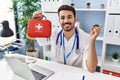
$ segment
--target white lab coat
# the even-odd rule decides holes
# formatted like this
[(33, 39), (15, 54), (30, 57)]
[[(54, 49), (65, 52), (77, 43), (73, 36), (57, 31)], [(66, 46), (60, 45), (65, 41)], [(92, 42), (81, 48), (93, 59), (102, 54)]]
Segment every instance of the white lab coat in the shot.
[[(89, 42), (89, 34), (85, 33), (84, 31), (79, 28), (77, 28), (77, 29), (79, 36), (79, 49), (77, 53), (76, 52), (76, 43), (73, 50), (71, 54), (67, 59), (66, 64), (69, 65), (78, 67), (82, 68), (82, 67), (86, 69), (87, 69), (86, 66), (86, 61), (88, 52)], [(59, 30), (55, 31), (52, 35), (51, 40), (51, 60), (57, 62), (65, 64), (64, 63), (64, 51), (62, 46), (60, 46), (60, 39), (59, 37), (58, 44), (57, 46), (56, 43), (57, 36), (60, 31), (61, 30)], [(73, 45), (74, 39), (74, 37), (75, 33), (69, 41), (67, 41), (64, 37), (65, 41), (64, 39), (65, 47), (65, 54), (68, 54), (70, 51)]]
[[(89, 44), (89, 34), (86, 33), (81, 29), (77, 27), (76, 26), (79, 36), (79, 49), (77, 53), (76, 52), (76, 43), (73, 50), (71, 54), (67, 59), (66, 64), (69, 65), (78, 67), (87, 69), (86, 64), (87, 57)], [(57, 62), (62, 63), (63, 65), (64, 61), (64, 51), (62, 46), (60, 46), (60, 38), (58, 41), (58, 45), (56, 45), (56, 42), (57, 36), (60, 31), (61, 30), (56, 30), (53, 34), (52, 32), (51, 41), (51, 60)], [(73, 45), (74, 39), (74, 37), (75, 33), (69, 41), (67, 41), (64, 37), (65, 41), (64, 39), (65, 43), (65, 49), (66, 47), (65, 51), (65, 54), (69, 53)], [(46, 45), (47, 44), (49, 39), (43, 38), (36, 38), (38, 42), (39, 45), (42, 46)]]

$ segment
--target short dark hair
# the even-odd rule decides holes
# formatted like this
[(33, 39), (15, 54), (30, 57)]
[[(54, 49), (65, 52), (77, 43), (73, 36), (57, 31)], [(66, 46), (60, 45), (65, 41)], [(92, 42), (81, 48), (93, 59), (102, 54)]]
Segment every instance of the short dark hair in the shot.
[(60, 11), (64, 10), (68, 10), (73, 12), (74, 17), (76, 17), (76, 13), (74, 8), (71, 6), (67, 5), (63, 5), (59, 7), (58, 12), (58, 16), (60, 12)]

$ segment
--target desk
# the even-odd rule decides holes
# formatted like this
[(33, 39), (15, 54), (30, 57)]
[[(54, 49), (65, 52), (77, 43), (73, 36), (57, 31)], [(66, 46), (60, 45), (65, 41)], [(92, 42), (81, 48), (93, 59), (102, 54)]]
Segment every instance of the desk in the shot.
[[(78, 79), (77, 78), (81, 78), (79, 79), (78, 80), (82, 80), (81, 77), (83, 75), (85, 75), (85, 80), (120, 80), (120, 78), (104, 74), (96, 72), (95, 73), (91, 73), (87, 71), (80, 68), (70, 66), (57, 63), (49, 61), (47, 61), (40, 59), (34, 58), (38, 61), (37, 62), (33, 64), (39, 65), (54, 71), (56, 73), (49, 78), (46, 80), (60, 80), (60, 79), (58, 79), (62, 73), (63, 75), (64, 76), (60, 78), (62, 79), (61, 80), (66, 80), (63, 78), (65, 77), (69, 77), (70, 75), (70, 78), (73, 74), (73, 77), (76, 76), (76, 78), (70, 79), (68, 80), (76, 80)], [(7, 64), (4, 59), (0, 61), (0, 80), (25, 80), (19, 77), (14, 77), (14, 74), (13, 73)], [(16, 54), (10, 54), (13, 55), (17, 55), (22, 56), (24, 55)], [(26, 57), (25, 55), (24, 57)], [(18, 79), (15, 79), (16, 78)]]
[[(24, 51), (21, 51), (25, 48), (25, 44), (23, 40), (21, 39), (14, 39), (10, 42), (2, 45), (1, 43), (0, 46), (0, 52), (3, 53), (20, 53)], [(2, 59), (3, 55), (3, 54), (1, 54), (0, 56)]]

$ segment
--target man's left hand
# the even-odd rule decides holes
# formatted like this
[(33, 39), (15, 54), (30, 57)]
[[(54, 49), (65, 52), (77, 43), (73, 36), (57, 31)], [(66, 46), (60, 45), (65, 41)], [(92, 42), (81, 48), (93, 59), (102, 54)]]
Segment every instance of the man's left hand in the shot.
[(99, 34), (101, 29), (101, 26), (95, 26), (91, 28), (90, 34), (90, 38), (91, 40), (95, 40)]

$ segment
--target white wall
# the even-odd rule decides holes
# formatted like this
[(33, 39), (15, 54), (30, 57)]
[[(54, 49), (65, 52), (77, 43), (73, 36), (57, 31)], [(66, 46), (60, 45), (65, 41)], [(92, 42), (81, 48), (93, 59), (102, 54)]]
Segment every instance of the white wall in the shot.
[[(12, 39), (16, 39), (16, 35), (15, 31), (16, 33), (15, 28), (14, 16), (13, 11), (11, 13), (9, 8), (12, 6), (12, 0), (0, 0), (0, 22), (2, 22), (4, 20), (8, 20), (9, 22), (10, 27), (14, 32), (14, 36), (6, 38), (4, 38), (0, 37), (0, 45), (2, 45), (8, 43), (12, 41)], [(0, 31), (2, 27), (0, 25)]]

